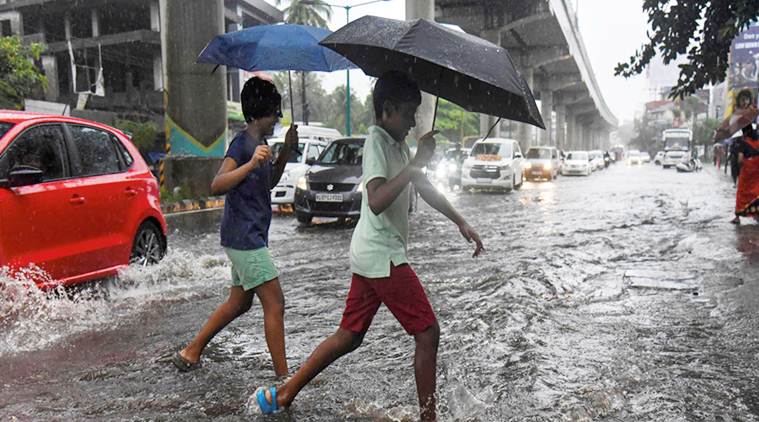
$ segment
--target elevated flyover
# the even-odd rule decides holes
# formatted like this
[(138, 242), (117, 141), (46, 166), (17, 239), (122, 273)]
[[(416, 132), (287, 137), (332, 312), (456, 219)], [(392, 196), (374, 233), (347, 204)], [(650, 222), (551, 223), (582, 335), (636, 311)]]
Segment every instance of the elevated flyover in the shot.
[[(522, 124), (506, 124), (496, 129), (509, 127), (515, 129), (508, 136), (514, 137), (525, 147), (531, 145), (554, 145), (564, 149), (588, 149), (609, 147), (609, 134), (618, 126), (618, 121), (606, 104), (599, 88), (578, 27), (574, 5), (572, 0), (406, 0), (415, 2), (434, 2), (435, 19), (440, 22), (458, 25), (467, 32), (472, 33), (504, 47), (508, 50), (519, 70), (541, 102), (541, 112), (547, 131), (537, 130)], [(488, 116), (481, 116), (481, 132), (485, 131), (494, 121)]]

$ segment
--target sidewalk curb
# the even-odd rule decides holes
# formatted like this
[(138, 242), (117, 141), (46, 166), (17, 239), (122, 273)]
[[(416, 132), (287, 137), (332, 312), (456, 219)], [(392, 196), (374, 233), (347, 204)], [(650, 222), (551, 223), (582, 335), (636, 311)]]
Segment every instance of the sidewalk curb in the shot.
[(211, 209), (222, 208), (224, 207), (224, 196), (218, 196), (216, 197), (212, 197), (194, 200), (182, 200), (178, 202), (168, 203), (161, 203), (161, 209), (164, 215), (169, 215), (182, 212)]

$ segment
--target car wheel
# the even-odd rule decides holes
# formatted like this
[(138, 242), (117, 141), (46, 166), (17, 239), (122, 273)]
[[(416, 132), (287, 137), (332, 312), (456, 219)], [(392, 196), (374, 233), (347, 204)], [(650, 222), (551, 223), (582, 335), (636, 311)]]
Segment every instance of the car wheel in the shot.
[(160, 230), (153, 222), (145, 221), (140, 225), (134, 238), (130, 259), (130, 264), (137, 264), (142, 266), (156, 264), (164, 257), (166, 250), (166, 242)]
[(296, 220), (300, 223), (306, 225), (307, 225), (311, 224), (313, 216), (312, 215), (299, 212), (296, 211), (295, 216), (296, 214)]

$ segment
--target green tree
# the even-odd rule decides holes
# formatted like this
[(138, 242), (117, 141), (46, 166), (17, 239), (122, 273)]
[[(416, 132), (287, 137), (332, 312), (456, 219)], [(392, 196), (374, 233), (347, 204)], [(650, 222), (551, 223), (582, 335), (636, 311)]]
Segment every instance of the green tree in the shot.
[[(346, 86), (342, 85), (335, 88), (329, 96), (330, 102), (330, 116), (327, 121), (330, 127), (340, 130), (345, 129), (346, 111)], [(367, 113), (367, 106), (351, 90), (351, 122), (352, 132), (356, 134), (366, 134), (368, 128), (373, 122), (373, 112)]]
[(680, 65), (680, 75), (676, 85), (672, 88), (669, 94), (671, 98), (683, 98), (710, 83), (716, 84), (724, 80), (728, 66), (728, 55), (733, 39), (759, 17), (759, 0), (682, 0), (673, 2), (672, 0), (644, 0), (643, 9), (647, 14), (651, 30), (648, 41), (625, 63), (619, 63), (615, 69), (615, 75), (629, 77), (641, 73), (657, 53), (661, 55), (666, 65), (681, 55), (687, 55), (688, 62)]
[(154, 122), (148, 121), (143, 123), (130, 120), (121, 119), (115, 122), (115, 127), (123, 131), (130, 136), (131, 141), (142, 151), (150, 151), (155, 145), (158, 134), (158, 127)]
[[(332, 12), (331, 6), (322, 0), (289, 0), (288, 5), (283, 11), (285, 16), (285, 21), (288, 23), (313, 26), (323, 28), (327, 28), (328, 22), (331, 18)], [(307, 100), (307, 79), (306, 72), (299, 72), (301, 80), (300, 89), (302, 101), (301, 103), (302, 115), (302, 120), (304, 124), (308, 124), (311, 111), (310, 106)], [(275, 0), (278, 6), (282, 4), (283, 0)]]
[[(331, 102), (321, 83), (321, 76), (317, 73), (310, 72), (306, 74), (306, 98), (310, 98), (309, 105), (309, 117), (310, 121), (329, 122), (331, 115)], [(282, 96), (282, 110), (285, 117), (283, 121), (288, 123), (293, 120), (290, 108), (290, 92), (288, 72), (275, 72), (273, 75), (274, 82)], [(293, 107), (295, 111), (294, 121), (304, 121), (302, 112), (303, 96), (297, 93), (300, 84), (297, 78), (293, 78)]]
[(39, 59), (46, 46), (36, 43), (24, 45), (19, 37), (0, 37), (0, 108), (19, 109), (23, 108), (23, 100), (34, 92), (44, 88), (47, 82), (45, 76), (35, 65), (34, 61)]
[(455, 104), (441, 98), (439, 101), (435, 125), (435, 129), (439, 130), (444, 137), (455, 142), (461, 142), (466, 136), (479, 135), (479, 119), (478, 115), (467, 111)]

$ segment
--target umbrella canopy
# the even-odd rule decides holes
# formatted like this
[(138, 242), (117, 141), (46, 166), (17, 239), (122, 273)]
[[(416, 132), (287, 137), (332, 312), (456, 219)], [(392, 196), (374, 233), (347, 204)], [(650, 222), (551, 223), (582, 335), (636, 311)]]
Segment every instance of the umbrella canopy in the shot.
[[(730, 117), (725, 119), (720, 126), (715, 130), (714, 141), (717, 142), (733, 137), (736, 133), (741, 131), (744, 127), (756, 122), (757, 118), (759, 115), (759, 110), (755, 107), (750, 107), (748, 108), (735, 110)], [(739, 132), (736, 136), (740, 136)]]
[(371, 16), (366, 16), (348, 24), (324, 39), (321, 44), (336, 51), (357, 65), (368, 75), (378, 77), (388, 71), (394, 70), (406, 72), (418, 83), (420, 89), (451, 101), (469, 111), (483, 113), (526, 123), (545, 128), (529, 86), (516, 69), (511, 58), (505, 49), (480, 38), (425, 19), (402, 21)]
[(196, 62), (230, 66), (250, 71), (260, 70), (275, 71), (331, 71), (356, 68), (354, 64), (334, 52), (319, 45), (319, 41), (331, 33), (329, 30), (304, 25), (290, 24), (262, 25), (220, 35), (214, 37), (198, 56)]

